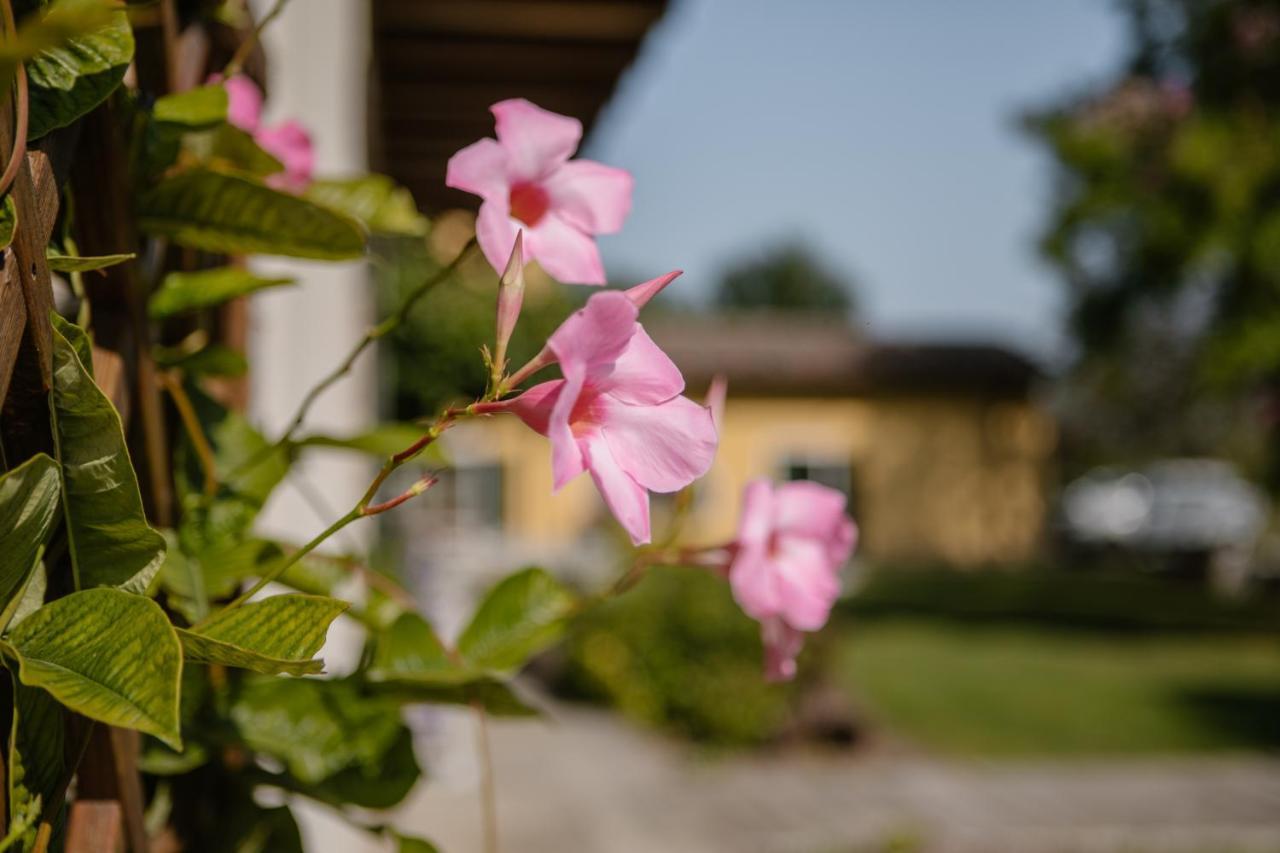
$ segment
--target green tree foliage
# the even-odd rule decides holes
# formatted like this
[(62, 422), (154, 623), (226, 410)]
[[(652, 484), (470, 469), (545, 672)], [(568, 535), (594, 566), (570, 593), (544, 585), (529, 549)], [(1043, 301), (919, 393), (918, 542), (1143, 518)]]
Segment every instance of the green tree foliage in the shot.
[(815, 312), (849, 314), (855, 308), (852, 287), (838, 276), (825, 268), (809, 250), (799, 245), (786, 245), (771, 251), (761, 257), (732, 268), (725, 273), (716, 292), (716, 304), (721, 308), (750, 310), (765, 309), (792, 312)]
[(1118, 77), (1099, 89), (1070, 97), (1028, 118), (1028, 129), (1057, 160), (1057, 190), (1041, 245), (1045, 254), (1066, 282), (1071, 330), (1080, 350), (1070, 396), (1078, 439), (1102, 456), (1232, 452), (1245, 462), (1255, 462), (1280, 380), (1280, 145), (1280, 4), (1271, 0), (1133, 0), (1126, 5), (1132, 35), (1129, 61)]

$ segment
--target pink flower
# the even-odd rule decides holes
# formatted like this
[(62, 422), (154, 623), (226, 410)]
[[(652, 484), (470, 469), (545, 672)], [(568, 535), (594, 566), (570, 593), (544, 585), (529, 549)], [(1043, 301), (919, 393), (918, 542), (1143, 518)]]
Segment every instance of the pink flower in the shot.
[(548, 339), (548, 350), (560, 365), (564, 378), (535, 385), (516, 398), (487, 406), (489, 411), (510, 410), (551, 441), (554, 489), (558, 490), (584, 470), (589, 471), (605, 502), (636, 545), (650, 540), (649, 492), (676, 492), (709, 470), (718, 441), (710, 410), (680, 395), (685, 386), (681, 373), (637, 322), (638, 308), (627, 295), (616, 290), (595, 294)]
[(838, 572), (856, 545), (857, 527), (845, 511), (846, 499), (839, 491), (808, 481), (789, 482), (775, 487), (766, 479), (753, 480), (745, 490), (743, 512), (728, 575), (735, 599), (747, 614), (761, 623), (767, 675), (771, 680), (787, 680), (795, 675), (795, 658), (803, 644), (803, 632), (814, 632), (824, 625), (839, 593)]
[(536, 259), (551, 276), (565, 283), (600, 285), (607, 279), (593, 235), (617, 233), (630, 211), (633, 180), (629, 172), (586, 160), (569, 161), (581, 140), (582, 126), (578, 120), (546, 111), (523, 99), (510, 99), (492, 105), (497, 139), (482, 139), (458, 151), (448, 162), (446, 184), (483, 198), (475, 226), (479, 245), (495, 270), (501, 272), (511, 252), (517, 230), (524, 228), (525, 256)]
[(281, 172), (268, 176), (267, 183), (274, 188), (295, 193), (303, 192), (311, 181), (314, 167), (314, 150), (309, 134), (298, 122), (291, 120), (269, 127), (262, 126), (261, 119), (263, 100), (262, 93), (254, 82), (245, 75), (237, 74), (221, 82), (228, 95), (227, 122), (249, 134), (262, 149), (280, 161), (284, 168)]

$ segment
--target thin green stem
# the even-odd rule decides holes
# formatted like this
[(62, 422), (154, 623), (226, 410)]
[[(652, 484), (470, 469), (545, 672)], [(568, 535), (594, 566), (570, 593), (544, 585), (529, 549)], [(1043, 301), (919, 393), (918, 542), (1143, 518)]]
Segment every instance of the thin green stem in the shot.
[(361, 354), (377, 340), (389, 334), (405, 322), (416, 304), (431, 290), (451, 277), (478, 244), (473, 237), (459, 252), (451, 262), (415, 287), (407, 296), (395, 312), (378, 324), (370, 328), (336, 368), (324, 377), (305, 395), (286, 430), (277, 441), (252, 455), (228, 476), (233, 476), (252, 468), (281, 449), (291, 444), (316, 400), (331, 386), (348, 374)]
[(232, 58), (224, 68), (223, 77), (228, 78), (238, 73), (260, 39), (264, 29), (282, 13), (289, 0), (277, 0), (268, 12), (257, 24), (246, 39), (241, 43)]
[[(326, 540), (362, 516), (358, 507), (346, 513), (322, 532), (295, 551), (289, 557), (273, 566), (260, 577), (256, 583), (222, 608), (221, 612), (239, 607), (270, 583), (278, 579), (291, 567), (300, 561)], [(206, 617), (193, 625), (193, 630), (200, 629), (211, 617)]]

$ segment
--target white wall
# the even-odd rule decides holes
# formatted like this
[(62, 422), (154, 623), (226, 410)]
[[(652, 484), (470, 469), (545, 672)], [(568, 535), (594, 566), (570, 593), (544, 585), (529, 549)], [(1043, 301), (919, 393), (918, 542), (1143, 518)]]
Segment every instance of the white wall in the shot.
[[(311, 131), (316, 147), (316, 173), (327, 177), (367, 171), (366, 128), (367, 73), (370, 39), (368, 0), (294, 0), (263, 35), (269, 63), (268, 98), (264, 118), (269, 123), (294, 117)], [(369, 325), (374, 313), (373, 292), (364, 262), (314, 263), (270, 258), (253, 260), (252, 268), (263, 273), (289, 275), (299, 280), (297, 287), (261, 292), (251, 302), (249, 347), (252, 366), (251, 417), (272, 436), (286, 427), (307, 389), (339, 363)], [(367, 460), (331, 451), (309, 452), (273, 496), (259, 523), (264, 533), (297, 543), (311, 538), (356, 501), (375, 472)], [(376, 420), (375, 352), (369, 350), (349, 377), (328, 391), (312, 408), (307, 427), (341, 435), (358, 431)], [(322, 806), (294, 803), (308, 851), (348, 851), (379, 850), (366, 833), (355, 830)], [(322, 653), (330, 672), (350, 669), (359, 651), (359, 631), (340, 619)], [(357, 525), (345, 530), (338, 544), (346, 550), (368, 542), (372, 529)], [(303, 498), (300, 487), (308, 484), (328, 510), (319, 511)], [(255, 14), (260, 17), (272, 6), (271, 0), (251, 0)]]

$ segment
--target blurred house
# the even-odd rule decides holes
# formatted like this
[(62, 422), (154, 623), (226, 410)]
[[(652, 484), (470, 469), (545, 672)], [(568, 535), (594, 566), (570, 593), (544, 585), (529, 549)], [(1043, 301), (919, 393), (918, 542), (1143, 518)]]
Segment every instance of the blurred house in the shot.
[[(699, 542), (727, 541), (734, 533), (742, 488), (751, 478), (812, 479), (845, 491), (863, 532), (862, 557), (879, 562), (940, 562), (962, 567), (1027, 561), (1037, 552), (1045, 518), (1044, 482), (1056, 439), (1053, 423), (1031, 394), (1037, 370), (1021, 356), (995, 346), (935, 344), (897, 345), (865, 342), (843, 323), (783, 316), (657, 317), (646, 327), (684, 372), (692, 396), (699, 396), (717, 372), (729, 377), (729, 395), (717, 464), (697, 486), (686, 531)], [(499, 548), (497, 530), (504, 529), (513, 550), (549, 555), (582, 550), (580, 543), (594, 528), (611, 524), (588, 476), (581, 477), (553, 497), (547, 441), (511, 417), (460, 426), (447, 435), (457, 471), (420, 504), (439, 543), (484, 540), (486, 549)], [(675, 501), (669, 496), (654, 496), (654, 532), (660, 538)], [(500, 552), (490, 550), (486, 558), (500, 561)], [(487, 527), (495, 535), (476, 537)]]

